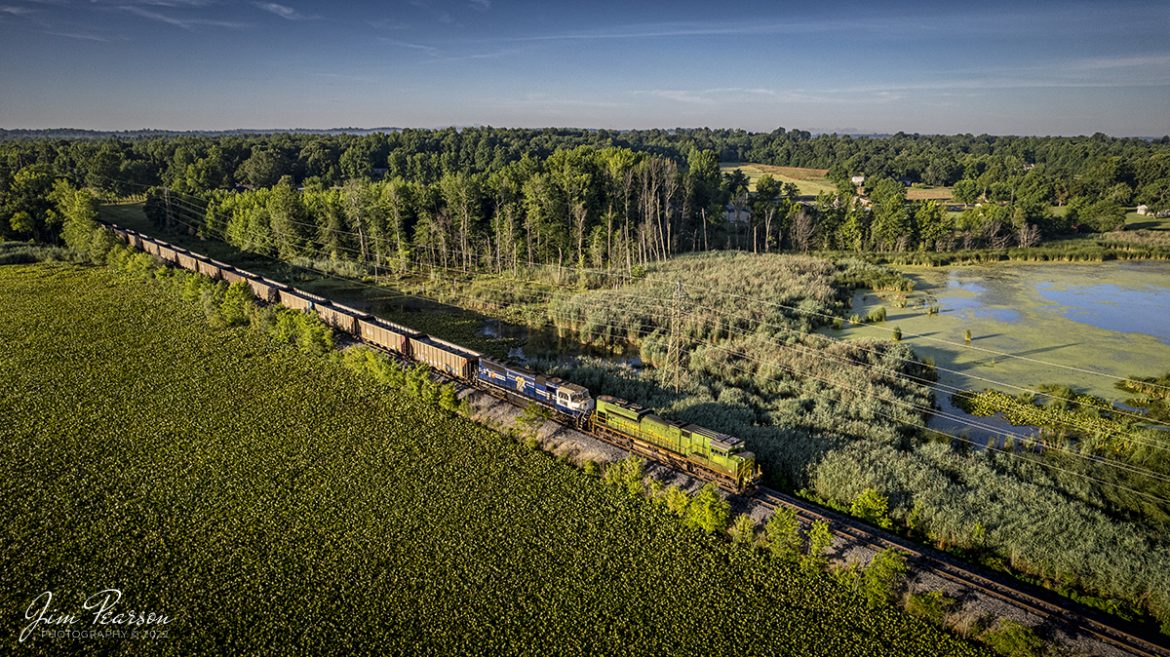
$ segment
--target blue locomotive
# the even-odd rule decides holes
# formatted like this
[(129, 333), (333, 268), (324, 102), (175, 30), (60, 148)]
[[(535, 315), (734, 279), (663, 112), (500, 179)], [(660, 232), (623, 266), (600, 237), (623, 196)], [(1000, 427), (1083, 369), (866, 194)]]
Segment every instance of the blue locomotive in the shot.
[(589, 418), (594, 408), (594, 402), (588, 390), (582, 386), (551, 376), (540, 375), (520, 367), (503, 364), (480, 356), (476, 372), (477, 380), (487, 385), (501, 389), (507, 393), (540, 403), (573, 418), (580, 424)]

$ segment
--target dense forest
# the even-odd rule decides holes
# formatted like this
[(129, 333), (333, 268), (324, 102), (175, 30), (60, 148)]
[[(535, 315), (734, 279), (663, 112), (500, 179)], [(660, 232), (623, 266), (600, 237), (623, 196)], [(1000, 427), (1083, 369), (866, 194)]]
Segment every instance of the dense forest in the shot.
[[(396, 268), (414, 264), (498, 270), (532, 262), (626, 269), (688, 251), (735, 248), (747, 250), (936, 251), (982, 247), (1033, 246), (1050, 237), (1122, 228), (1125, 208), (1141, 202), (1156, 210), (1170, 210), (1170, 140), (1113, 139), (1103, 135), (1069, 138), (904, 135), (859, 137), (778, 130), (768, 133), (708, 129), (628, 131), (453, 128), (364, 134), (294, 134), (199, 136), (134, 136), (67, 140), (24, 136), (0, 142), (0, 239), (54, 240), (60, 226), (47, 195), (57, 178), (113, 198), (149, 194), (148, 208), (160, 221), (189, 223), (247, 249), (282, 256), (349, 258), (374, 267)], [(764, 176), (749, 194), (746, 175), (720, 172), (721, 161), (827, 168), (838, 192), (802, 198), (794, 185)], [(907, 184), (951, 185), (958, 207), (906, 199)], [(864, 191), (848, 183), (852, 175), (866, 175)]]

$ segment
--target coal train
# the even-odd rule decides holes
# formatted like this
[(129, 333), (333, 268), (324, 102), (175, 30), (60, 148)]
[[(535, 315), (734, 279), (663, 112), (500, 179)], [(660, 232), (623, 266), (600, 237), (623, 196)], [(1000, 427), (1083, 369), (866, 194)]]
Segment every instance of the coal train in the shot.
[(246, 283), (256, 300), (317, 314), (326, 324), (355, 338), (407, 360), (426, 365), (445, 376), (486, 391), (502, 399), (540, 404), (561, 420), (628, 450), (712, 481), (730, 491), (743, 493), (754, 488), (762, 475), (752, 452), (746, 451), (743, 440), (693, 424), (665, 419), (634, 403), (604, 395), (594, 400), (587, 388), (553, 376), (545, 376), (514, 365), (499, 362), (477, 352), (264, 277), (114, 224), (105, 225), (118, 239), (165, 262), (229, 283)]

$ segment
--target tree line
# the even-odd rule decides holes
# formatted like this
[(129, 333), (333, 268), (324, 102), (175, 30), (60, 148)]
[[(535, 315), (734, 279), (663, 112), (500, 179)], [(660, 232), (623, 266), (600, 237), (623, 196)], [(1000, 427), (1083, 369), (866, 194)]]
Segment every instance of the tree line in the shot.
[[(711, 249), (893, 251), (1032, 246), (1053, 235), (1114, 230), (1124, 224), (1124, 208), (1140, 201), (1157, 210), (1170, 208), (1170, 140), (1115, 139), (1102, 136), (1061, 138), (892, 135), (887, 137), (813, 136), (803, 131), (666, 130), (614, 131), (471, 128), (436, 130), (406, 130), (365, 135), (288, 134), (86, 139), (20, 139), (0, 142), (0, 239), (55, 240), (60, 224), (46, 195), (58, 178), (114, 196), (138, 195), (158, 186), (199, 198), (191, 203), (208, 208), (208, 229), (228, 231), (240, 245), (287, 255), (330, 254), (388, 268), (412, 262), (498, 269), (531, 262), (631, 268), (681, 252)], [(813, 198), (800, 196), (795, 186), (764, 176), (751, 191), (741, 172), (720, 173), (720, 161), (826, 167), (838, 190)], [(915, 183), (952, 185), (956, 200), (968, 206), (960, 213), (934, 201), (906, 201), (906, 186)], [(863, 197), (847, 179), (856, 173), (868, 177)]]

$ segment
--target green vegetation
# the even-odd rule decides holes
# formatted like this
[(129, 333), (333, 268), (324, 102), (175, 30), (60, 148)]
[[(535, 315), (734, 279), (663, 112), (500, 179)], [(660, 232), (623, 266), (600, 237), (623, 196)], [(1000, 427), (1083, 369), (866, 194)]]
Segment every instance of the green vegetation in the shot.
[(728, 529), (728, 533), (734, 543), (746, 545), (754, 545), (757, 539), (756, 530), (756, 524), (750, 515), (742, 514), (737, 516)]
[(888, 529), (892, 527), (892, 522), (889, 517), (889, 507), (888, 500), (873, 488), (865, 488), (852, 502), (850, 506), (850, 513), (855, 516), (875, 526)]
[(1117, 388), (1133, 395), (1125, 401), (1127, 405), (1142, 410), (1149, 419), (1160, 422), (1170, 422), (1170, 373), (1158, 377), (1135, 378), (1127, 379), (1116, 384)]
[(21, 242), (0, 242), (0, 265), (15, 264), (27, 264), (68, 259), (69, 253), (67, 249), (60, 247), (41, 244)]
[(822, 570), (828, 561), (825, 552), (832, 544), (832, 534), (827, 521), (817, 519), (813, 521), (807, 535), (808, 544), (806, 553), (801, 559), (801, 568), (806, 572), (813, 572)]
[(771, 553), (778, 558), (788, 561), (796, 561), (800, 554), (802, 539), (799, 531), (800, 526), (794, 509), (787, 507), (778, 507), (765, 525), (766, 544)]
[[(1081, 478), (1049, 480), (1005, 457), (968, 463), (962, 450), (907, 447), (898, 419), (913, 425), (923, 420), (904, 406), (910, 400), (927, 407), (926, 394), (897, 375), (914, 361), (910, 352), (890, 352), (896, 345), (830, 343), (804, 332), (814, 325), (807, 315), (782, 308), (741, 303), (745, 281), (762, 287), (748, 292), (752, 298), (768, 297), (808, 312), (837, 313), (842, 286), (870, 279), (892, 291), (912, 288), (882, 269), (854, 261), (834, 266), (819, 260), (777, 256), (743, 259), (705, 256), (682, 259), (645, 268), (636, 281), (616, 289), (602, 288), (554, 298), (549, 315), (558, 326), (603, 346), (637, 341), (644, 361), (661, 367), (637, 374), (587, 359), (575, 368), (559, 371), (599, 393), (616, 394), (658, 408), (679, 419), (697, 422), (746, 438), (775, 484), (801, 488), (839, 508), (846, 508), (867, 487), (892, 500), (889, 519), (900, 525), (908, 522), (911, 508), (917, 509), (916, 531), (941, 546), (1002, 561), (1001, 554), (1016, 554), (1007, 564), (1069, 595), (1106, 599), (1120, 595), (1132, 605), (1140, 598), (1119, 587), (1120, 579), (1094, 575), (1100, 570), (1085, 569), (1096, 549), (1085, 535), (1059, 535), (1066, 552), (1059, 560), (1011, 547), (1051, 538), (1063, 517), (1093, 524), (1095, 535), (1109, 535), (1123, 543), (1130, 520), (1120, 522), (1096, 506), (1099, 496), (1115, 499), (1115, 488), (1085, 489)], [(973, 523), (963, 495), (942, 495), (954, 482), (923, 494), (921, 481), (950, 481), (958, 465), (970, 495), (1019, 499), (1021, 482), (1033, 500), (1033, 509), (1013, 505), (1007, 518), (978, 509)], [(678, 322), (686, 378), (684, 396), (665, 395), (660, 381), (670, 374), (671, 304), (645, 300), (672, 298), (675, 280), (689, 281), (681, 304), (690, 310)], [(1081, 473), (1087, 466), (1052, 454), (1042, 457), (1067, 470)], [(667, 495), (667, 505), (685, 518), (690, 500)], [(871, 380), (864, 398), (841, 393), (840, 386), (852, 386)], [(1139, 500), (1121, 500), (1117, 508), (1140, 508)], [(1158, 575), (1138, 577), (1138, 586), (1152, 585)], [(1145, 599), (1155, 611), (1162, 603), (1157, 593)], [(876, 451), (865, 446), (875, 440), (886, 446)], [(517, 291), (528, 289), (518, 280), (510, 285)], [(1125, 554), (1142, 555), (1147, 548), (1137, 548)], [(866, 437), (852, 443), (843, 436)], [(830, 358), (808, 358), (813, 352)], [(697, 298), (692, 288), (707, 292)], [(528, 300), (538, 305), (539, 293)]]
[(719, 493), (714, 483), (708, 483), (690, 500), (683, 520), (685, 525), (709, 533), (721, 532), (727, 530), (730, 514), (730, 505)]
[(1002, 620), (993, 628), (980, 635), (980, 639), (1001, 655), (1009, 657), (1031, 657), (1039, 653), (1044, 644), (1031, 628), (1009, 620)]
[(645, 460), (635, 455), (628, 457), (610, 465), (603, 474), (603, 481), (632, 495), (642, 495), (645, 490), (644, 480), (645, 476)]
[(908, 595), (904, 606), (908, 612), (939, 626), (943, 625), (950, 609), (954, 606), (956, 599), (948, 596), (940, 591), (934, 590), (921, 593), (913, 593)]
[(880, 323), (885, 321), (887, 316), (886, 308), (882, 307), (877, 307), (879, 308), (872, 309), (866, 316), (865, 320), (870, 323)]
[[(1161, 208), (1170, 198), (1166, 143), (1094, 138), (1042, 139), (894, 136), (886, 139), (842, 140), (780, 130), (763, 136), (718, 131), (555, 133), (478, 129), (351, 136), (2, 143), (0, 238), (66, 242), (84, 259), (98, 263), (108, 248), (92, 230), (93, 201), (59, 179), (122, 197), (162, 182), (171, 189), (148, 192), (144, 209), (157, 225), (308, 267), (467, 301), (483, 312), (536, 326), (548, 323), (605, 351), (636, 349), (649, 368), (639, 371), (591, 358), (549, 366), (594, 390), (634, 399), (679, 420), (692, 421), (743, 437), (759, 456), (772, 482), (845, 509), (867, 488), (889, 501), (888, 518), (937, 544), (1014, 568), (1061, 590), (1125, 601), (1170, 620), (1164, 535), (1151, 530), (1135, 500), (1115, 504), (1116, 489), (1084, 480), (1089, 467), (1048, 450), (1031, 465), (992, 451), (972, 453), (918, 432), (933, 401), (928, 389), (903, 378), (908, 373), (930, 380), (936, 369), (976, 353), (918, 361), (908, 347), (930, 322), (947, 325), (944, 313), (906, 311), (914, 280), (866, 262), (769, 255), (759, 258), (677, 254), (723, 248), (861, 254), (888, 262), (947, 263), (958, 259), (1091, 260), (1168, 257), (1165, 233), (1113, 231), (1125, 221), (1120, 208), (1142, 201)], [(841, 344), (812, 333), (837, 318), (847, 334), (884, 329), (847, 304), (849, 288), (865, 284), (892, 296), (887, 305), (905, 339)], [(798, 187), (761, 175), (753, 195), (743, 174), (720, 175), (719, 159), (824, 168), (835, 187), (808, 204), (796, 202)], [(442, 311), (401, 321), (480, 349), (477, 318)], [(957, 201), (974, 206), (954, 213), (932, 200), (911, 200), (903, 182), (950, 187)], [(241, 300), (200, 292), (208, 316), (239, 323)], [(666, 491), (665, 504), (697, 527), (713, 526), (686, 496)], [(866, 174), (866, 200), (855, 199), (846, 181), (854, 173)], [(979, 325), (977, 344), (994, 348), (998, 334)], [(743, 224), (722, 221), (727, 206), (751, 216)], [(1110, 545), (1122, 556), (1106, 561), (1100, 546)], [(235, 193), (236, 181), (255, 188)]]
[[(893, 609), (866, 612), (822, 575), (807, 578), (785, 565), (682, 526), (647, 503), (459, 418), (357, 374), (330, 357), (308, 356), (245, 327), (208, 328), (201, 308), (168, 292), (166, 283), (104, 269), (51, 264), (0, 268), (4, 343), (21, 345), (0, 361), (6, 388), (0, 467), (5, 536), (0, 558), (0, 598), (8, 608), (21, 608), (48, 586), (69, 601), (119, 583), (136, 609), (156, 609), (174, 618), (169, 640), (134, 645), (147, 654), (265, 651), (278, 639), (288, 650), (358, 654), (416, 651), (517, 653), (535, 646), (560, 653), (781, 651), (805, 654), (973, 654), (975, 650)], [(363, 632), (324, 631), (339, 619), (362, 624)], [(677, 633), (645, 631), (663, 617), (673, 617)], [(61, 646), (34, 638), (31, 648), (46, 652)], [(322, 632), (289, 633), (310, 623)]]
[[(48, 196), (59, 180), (119, 199), (144, 197), (148, 214), (165, 228), (177, 228), (228, 241), (246, 251), (334, 264), (356, 272), (400, 272), (422, 266), (496, 272), (521, 269), (530, 263), (605, 267), (633, 274), (635, 267), (685, 252), (729, 248), (768, 252), (777, 249), (891, 253), (925, 263), (936, 253), (983, 248), (997, 254), (1017, 245), (1034, 258), (1062, 257), (1064, 246), (1052, 254), (1028, 250), (1060, 236), (1111, 232), (1125, 227), (1125, 209), (1142, 202), (1156, 212), (1170, 209), (1170, 166), (1166, 143), (1135, 140), (896, 135), (875, 140), (782, 131), (754, 135), (733, 131), (540, 131), (481, 128), (437, 131), (411, 130), (361, 136), (275, 135), (133, 139), (0, 141), (0, 240), (56, 241), (63, 219)], [(739, 169), (722, 173), (719, 161), (752, 157), (754, 180)], [(956, 214), (942, 204), (949, 193), (967, 207)], [(865, 174), (864, 199), (849, 181), (854, 174)], [(1139, 249), (1144, 256), (1166, 257), (1166, 249)], [(728, 206), (741, 221), (724, 221)], [(800, 193), (817, 199), (798, 204)]]
[(861, 586), (867, 605), (871, 608), (886, 606), (892, 603), (897, 594), (897, 589), (908, 568), (905, 562), (905, 558), (901, 552), (892, 548), (886, 548), (877, 553), (863, 571), (861, 579)]
[[(1008, 448), (1033, 451), (1049, 450), (1128, 463), (1129, 467), (1119, 469), (1103, 468), (1095, 475), (1130, 490), (1105, 489), (1099, 493), (1116, 507), (1170, 528), (1170, 506), (1157, 498), (1170, 498), (1170, 484), (1163, 480), (1170, 477), (1170, 440), (1157, 427), (1151, 428), (1143, 416), (1127, 411), (1119, 412), (1105, 399), (1075, 392), (1066, 386), (1037, 385), (1038, 394), (1024, 393), (1014, 397), (996, 390), (986, 390), (954, 396), (954, 403), (972, 415), (989, 416), (998, 414), (1015, 426), (1037, 428), (1024, 442)], [(1140, 388), (1142, 383), (1123, 384), (1127, 388)]]

